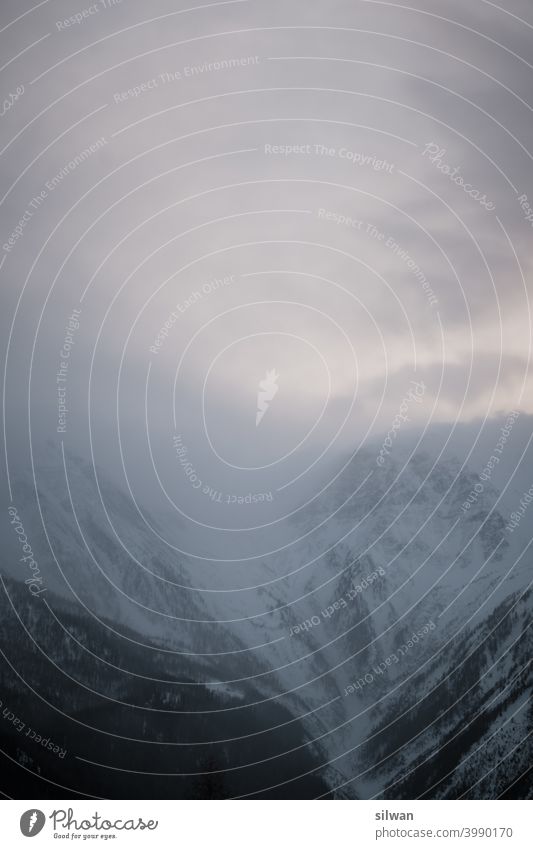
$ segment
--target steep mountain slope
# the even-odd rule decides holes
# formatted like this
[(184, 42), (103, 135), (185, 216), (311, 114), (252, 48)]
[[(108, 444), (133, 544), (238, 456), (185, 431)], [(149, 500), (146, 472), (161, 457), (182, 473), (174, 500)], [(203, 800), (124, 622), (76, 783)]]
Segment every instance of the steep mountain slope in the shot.
[[(345, 477), (330, 491), (327, 505), (306, 510), (295, 522), (295, 535), (304, 537), (294, 549), (277, 554), (276, 573), (287, 576), (263, 589), (262, 600), (272, 611), (270, 632), (283, 638), (268, 650), (278, 665), (277, 675), (285, 692), (297, 687), (298, 698), (316, 713), (305, 719), (314, 736), (319, 737), (331, 763), (344, 777), (348, 793), (363, 796), (385, 793), (388, 785), (421, 759), (449, 739), (448, 718), (426, 732), (425, 745), (411, 739), (389, 719), (398, 714), (399, 706), (413, 703), (425, 723), (435, 718), (428, 705), (443, 704), (430, 690), (447, 677), (448, 698), (457, 703), (452, 715), (457, 734), (474, 707), (485, 717), (468, 739), (481, 746), (485, 734), (499, 738), (500, 711), (492, 703), (495, 686), (503, 690), (510, 675), (518, 675), (509, 693), (509, 704), (525, 704), (505, 732), (523, 723), (509, 740), (522, 740), (529, 716), (526, 706), (531, 680), (514, 666), (509, 672), (507, 649), (514, 640), (513, 651), (527, 657), (527, 626), (531, 612), (531, 594), (525, 594), (531, 578), (528, 532), (508, 534), (505, 517), (498, 511), (499, 492), (487, 483), (469, 511), (462, 507), (480, 478), (451, 459), (435, 464), (430, 455), (399, 450), (384, 469), (377, 468), (372, 449), (354, 459)], [(455, 793), (459, 779), (447, 774), (450, 760), (436, 758), (434, 794)], [(383, 756), (379, 747), (365, 739), (380, 740), (388, 734), (393, 747), (401, 739), (402, 753), (394, 760), (390, 748), (385, 750), (391, 761), (389, 769), (373, 767)], [(410, 782), (396, 783), (394, 793), (421, 793), (428, 787), (422, 768)], [(505, 783), (505, 771), (512, 759), (500, 768), (495, 764), (492, 788)], [(253, 634), (265, 629), (263, 618), (244, 623)], [(482, 779), (483, 749), (477, 759), (477, 779)], [(466, 691), (471, 686), (477, 694), (475, 702)], [(419, 732), (425, 727), (417, 720), (413, 723)], [(226, 615), (232, 599), (224, 599)], [(527, 739), (520, 752), (528, 753)], [(352, 496), (362, 480), (366, 484)]]
[[(435, 463), (431, 455), (398, 447), (382, 468), (376, 464), (376, 447), (360, 451), (321, 501), (310, 505), (291, 518), (292, 545), (278, 547), (271, 528), (257, 544), (266, 555), (245, 565), (228, 563), (214, 592), (209, 571), (161, 542), (171, 531), (148, 518), (160, 537), (154, 536), (129, 498), (99, 474), (100, 494), (90, 467), (76, 457), (67, 456), (68, 488), (64, 468), (40, 466), (36, 478), (46, 538), (31, 478), (15, 480), (13, 499), (39, 562), (47, 592), (35, 600), (21, 582), (25, 577), (16, 535), (8, 520), (3, 526), (5, 580), (14, 606), (4, 595), (5, 619), (14, 622), (14, 607), (43, 651), (33, 647), (26, 631), (9, 660), (19, 670), (34, 670), (33, 684), (50, 684), (50, 701), (70, 706), (75, 716), (111, 734), (162, 742), (149, 758), (142, 743), (102, 743), (102, 734), (91, 732), (82, 758), (137, 772), (214, 772), (217, 776), (210, 791), (222, 795), (268, 793), (291, 797), (300, 794), (392, 797), (527, 794), (528, 727), (531, 723), (528, 628), (531, 612), (529, 539), (525, 524), (511, 535), (498, 508), (499, 492), (488, 483), (468, 511), (462, 508), (480, 478), (451, 458)], [(109, 771), (85, 763), (83, 792), (109, 795)], [(1, 678), (22, 712), (24, 688), (8, 667)], [(133, 772), (117, 772), (125, 797), (139, 792)], [(225, 740), (205, 758), (194, 745), (207, 741)], [(179, 770), (172, 753), (171, 741), (180, 743)], [(162, 795), (159, 779), (153, 778), (154, 795)], [(254, 778), (240, 783), (235, 776), (249, 772)], [(53, 727), (58, 738), (64, 730), (61, 722)]]
[(44, 798), (96, 796), (106, 798), (223, 798), (254, 794), (263, 798), (279, 796), (274, 786), (281, 781), (290, 783), (293, 798), (313, 798), (329, 790), (318, 774), (318, 752), (306, 743), (303, 726), (282, 706), (269, 702), (249, 709), (246, 702), (260, 699), (260, 694), (249, 686), (246, 694), (231, 690), (225, 693), (197, 682), (195, 663), (152, 647), (138, 648), (141, 635), (124, 628), (125, 640), (110, 639), (102, 629), (66, 601), (50, 594), (46, 603), (32, 599), (24, 585), (4, 578), (0, 607), (0, 677), (1, 697), (0, 733), (4, 755), (3, 779), (14, 797), (38, 796)]

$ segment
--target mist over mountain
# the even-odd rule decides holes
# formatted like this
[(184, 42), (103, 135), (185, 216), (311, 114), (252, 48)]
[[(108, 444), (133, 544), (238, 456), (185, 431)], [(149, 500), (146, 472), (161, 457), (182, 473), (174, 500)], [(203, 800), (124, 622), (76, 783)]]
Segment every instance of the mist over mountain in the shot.
[[(213, 772), (206, 780), (214, 795), (226, 795), (446, 797), (523, 794), (529, 748), (519, 744), (530, 720), (530, 661), (531, 559), (527, 526), (506, 530), (509, 518), (503, 493), (490, 480), (468, 510), (463, 509), (480, 478), (481, 466), (461, 463), (449, 450), (437, 458), (441, 435), (438, 430), (396, 442), (383, 467), (376, 464), (380, 440), (359, 449), (325, 495), (294, 513), (282, 535), (271, 525), (254, 539), (261, 556), (247, 561), (197, 559), (184, 552), (195, 538), (184, 533), (180, 552), (172, 548), (181, 540), (181, 525), (138, 504), (84, 460), (66, 451), (59, 465), (52, 445), (35, 470), (36, 491), (30, 474), (13, 478), (13, 505), (38, 556), (42, 584), (28, 584), (31, 574), (18, 556), (19, 542), (7, 510), (3, 509), (3, 621), (19, 635), (5, 650), (2, 677), (8, 710), (19, 716), (27, 687), (35, 694), (29, 701), (49, 736), (69, 751), (61, 764), (64, 786), (79, 794), (139, 794), (135, 774), (145, 763), (147, 747), (157, 745), (157, 773)], [(194, 796), (196, 784), (175, 777), (165, 786), (147, 770), (152, 793)], [(4, 722), (12, 758), (37, 764), (43, 752), (19, 748), (25, 737)], [(486, 445), (505, 427), (505, 418), (490, 423)], [(119, 769), (115, 791), (105, 782), (108, 768)], [(57, 758), (47, 755), (45, 769), (57, 780)], [(527, 420), (515, 437), (514, 452), (529, 431)], [(113, 733), (112, 747), (103, 746), (102, 734)], [(25, 669), (24, 681), (13, 677), (12, 668)], [(89, 734), (81, 746), (80, 726)]]

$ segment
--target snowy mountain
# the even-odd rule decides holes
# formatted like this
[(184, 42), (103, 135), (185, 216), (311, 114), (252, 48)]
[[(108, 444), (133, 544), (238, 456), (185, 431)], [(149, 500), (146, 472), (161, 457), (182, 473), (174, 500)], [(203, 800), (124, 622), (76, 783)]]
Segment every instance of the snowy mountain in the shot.
[[(71, 786), (82, 793), (113, 795), (108, 771), (86, 760), (117, 767), (122, 797), (139, 793), (135, 772), (209, 772), (213, 795), (247, 795), (381, 797), (530, 795), (524, 774), (530, 754), (526, 738), (531, 721), (528, 628), (531, 612), (529, 537), (525, 522), (511, 534), (499, 490), (489, 480), (467, 510), (464, 506), (479, 481), (479, 472), (449, 456), (398, 444), (383, 466), (376, 465), (376, 445), (359, 450), (324, 496), (295, 514), (289, 522), (293, 543), (272, 554), (276, 540), (270, 529), (257, 544), (266, 556), (246, 564), (228, 563), (218, 575), (163, 542), (172, 536), (166, 519), (152, 518), (119, 489), (78, 457), (36, 468), (37, 496), (32, 477), (21, 475), (13, 483), (13, 502), (37, 557), (47, 592), (34, 599), (27, 589), (19, 541), (4, 509), (4, 618), (16, 623), (21, 640), (7, 649), (1, 677), (13, 703), (22, 705), (24, 688), (12, 669), (33, 671), (33, 685), (52, 703), (92, 726), (86, 741), (76, 725), (51, 713), (56, 736), (72, 735), (84, 763), (83, 780)], [(194, 795), (197, 778), (172, 784), (172, 792)], [(161, 795), (161, 777), (151, 776), (154, 796)]]

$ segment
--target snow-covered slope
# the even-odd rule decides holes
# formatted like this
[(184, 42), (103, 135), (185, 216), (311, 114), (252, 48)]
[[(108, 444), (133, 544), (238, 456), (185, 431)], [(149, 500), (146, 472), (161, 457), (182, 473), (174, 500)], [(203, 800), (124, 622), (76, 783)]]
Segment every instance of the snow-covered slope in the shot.
[[(491, 796), (522, 768), (522, 760), (509, 751), (521, 741), (529, 718), (523, 632), (531, 611), (531, 596), (524, 595), (531, 578), (526, 524), (511, 534), (505, 527), (508, 518), (498, 510), (499, 491), (488, 482), (467, 511), (463, 506), (480, 478), (451, 457), (438, 462), (424, 450), (412, 454), (399, 444), (382, 468), (376, 464), (376, 446), (360, 451), (322, 499), (295, 514), (289, 522), (293, 544), (278, 546), (271, 528), (258, 543), (260, 550), (282, 550), (245, 564), (230, 562), (211, 584), (208, 570), (163, 543), (172, 529), (149, 517), (159, 536), (154, 536), (129, 498), (99, 474), (100, 494), (90, 467), (76, 457), (67, 456), (68, 488), (63, 465), (37, 468), (39, 503), (48, 540), (44, 533), (32, 480), (21, 475), (14, 483), (13, 498), (50, 592), (107, 629), (132, 629), (147, 641), (187, 658), (187, 668), (218, 697), (281, 706), (303, 722), (308, 748), (323, 766), (322, 774), (339, 794), (366, 796), (386, 794), (420, 795), (432, 779), (436, 796), (466, 793), (474, 773), (480, 790)], [(18, 557), (18, 540), (7, 522), (4, 529), (4, 572), (15, 580), (25, 579)], [(493, 780), (484, 777), (485, 757), (475, 750), (490, 751)], [(473, 710), (484, 718), (465, 731)], [(459, 750), (451, 738), (455, 734), (462, 742)]]

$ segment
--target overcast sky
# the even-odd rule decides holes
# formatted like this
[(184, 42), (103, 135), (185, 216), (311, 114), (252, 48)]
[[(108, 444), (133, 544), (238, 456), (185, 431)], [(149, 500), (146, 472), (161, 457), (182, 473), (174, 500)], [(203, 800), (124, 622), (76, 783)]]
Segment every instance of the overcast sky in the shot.
[[(512, 0), (503, 11), (496, 3), (422, 0), (411, 8), (392, 2), (273, 2), (190, 3), (182, 14), (170, 2), (42, 3), (25, 16), (18, 0), (2, 3), (4, 95), (20, 93), (3, 112), (2, 329), (10, 337), (7, 374), (8, 454), (28, 433), (28, 392), (32, 437), (90, 456), (117, 469), (123, 461), (132, 481), (163, 485), (170, 499), (200, 515), (210, 506), (185, 476), (184, 455), (203, 486), (238, 495), (269, 493), (297, 478), (304, 490), (308, 465), (320, 476), (340, 454), (387, 433), (401, 409), (407, 426), (471, 421), (517, 409), (533, 412), (529, 361), (532, 222), (526, 220), (532, 199), (531, 4)], [(64, 383), (57, 384), (68, 320), (79, 309)], [(58, 384), (67, 392), (65, 432), (58, 432)], [(259, 392), (268, 405), (257, 426)], [(258, 385), (274, 369), (276, 375), (265, 391)], [(186, 453), (175, 451), (177, 434)]]

